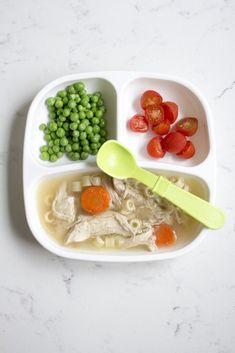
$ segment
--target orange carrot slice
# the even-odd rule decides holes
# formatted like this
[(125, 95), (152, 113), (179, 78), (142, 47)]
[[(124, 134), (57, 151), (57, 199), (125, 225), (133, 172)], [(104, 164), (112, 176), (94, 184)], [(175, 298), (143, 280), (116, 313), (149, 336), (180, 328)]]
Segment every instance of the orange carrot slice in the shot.
[(110, 202), (110, 197), (109, 193), (105, 187), (101, 186), (91, 186), (89, 187), (88, 187), (82, 192), (81, 197), (81, 205), (84, 210), (89, 213), (94, 214), (98, 213), (103, 212), (107, 209), (108, 209)]
[(162, 224), (154, 226), (154, 230), (156, 238), (156, 242), (155, 240), (157, 246), (160, 247), (172, 245), (176, 239), (176, 235), (175, 232), (168, 224), (162, 223)]

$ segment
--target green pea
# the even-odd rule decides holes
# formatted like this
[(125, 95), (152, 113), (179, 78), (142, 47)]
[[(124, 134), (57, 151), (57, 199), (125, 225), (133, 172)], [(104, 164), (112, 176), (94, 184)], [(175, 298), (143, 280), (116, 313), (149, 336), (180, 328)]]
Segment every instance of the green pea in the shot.
[(63, 114), (66, 118), (67, 117), (69, 116), (71, 111), (69, 110), (71, 109), (66, 108), (63, 110)]
[(48, 134), (47, 133), (44, 137), (44, 138), (48, 143), (51, 139), (51, 136)]
[(74, 130), (73, 132), (72, 130), (72, 136), (75, 137), (79, 137), (80, 132), (78, 130)]
[(91, 149), (94, 150), (98, 148), (98, 147), (97, 143), (91, 143), (90, 146)]
[(62, 128), (58, 128), (56, 132), (56, 135), (61, 138), (65, 136), (65, 130)]
[(55, 107), (58, 108), (62, 108), (63, 106), (63, 101), (61, 99), (57, 99), (55, 102)]
[(84, 119), (83, 122), (83, 124), (87, 125), (85, 126), (87, 127), (90, 123), (88, 119)]
[(79, 120), (79, 114), (77, 112), (73, 112), (72, 114), (71, 112), (70, 119), (70, 120), (74, 122), (78, 120)]
[(47, 97), (46, 104), (49, 106), (53, 106), (55, 103), (55, 98), (51, 97), (49, 97), (48, 99)]
[(75, 99), (76, 103), (78, 103), (82, 100), (81, 99), (78, 94)]
[(73, 122), (73, 123), (70, 124), (70, 129), (72, 130), (76, 130), (78, 128), (78, 124)]
[(75, 93), (71, 93), (73, 94), (68, 94), (68, 99), (74, 101), (76, 97), (77, 94)]
[(68, 139), (66, 137), (62, 137), (60, 140), (60, 145), (62, 146), (66, 146), (68, 143)]
[(100, 143), (103, 144), (106, 140), (106, 138), (102, 137), (100, 139)]
[(89, 119), (91, 119), (93, 116), (94, 115), (92, 111), (90, 110), (89, 109), (86, 113), (86, 117)]
[(68, 86), (66, 89), (68, 93), (72, 94), (76, 93), (76, 92), (75, 88), (71, 85), (72, 86)]
[(88, 153), (84, 151), (81, 153), (81, 159), (84, 160), (88, 158)]
[(73, 159), (75, 161), (80, 159), (80, 154), (78, 152), (74, 152), (73, 155), (72, 161)]
[(82, 98), (80, 103), (82, 103), (80, 104), (84, 107), (86, 107), (89, 102), (88, 98), (86, 96)]
[(69, 123), (68, 122), (64, 122), (63, 125), (64, 130), (67, 131), (69, 130)]
[(98, 108), (99, 107), (104, 106), (104, 103), (103, 99), (100, 98), (97, 103)]
[(66, 152), (71, 152), (72, 150), (72, 148), (71, 144), (67, 144), (65, 148)]
[(58, 138), (54, 140), (54, 145), (58, 145), (56, 146), (60, 145), (60, 138), (59, 140)]
[(57, 125), (55, 121), (51, 121), (49, 124), (49, 127), (50, 131), (56, 131), (57, 129)]
[(80, 91), (84, 89), (85, 86), (83, 82), (76, 82), (74, 85), (74, 87), (76, 91)]
[(58, 108), (60, 109), (57, 109), (56, 113), (58, 116), (62, 114), (63, 114), (63, 108)]
[(74, 151), (78, 151), (79, 149), (79, 144), (77, 143), (73, 143), (72, 146), (72, 150)]
[(86, 106), (87, 111), (88, 110), (91, 109), (91, 104), (89, 102)]
[(49, 156), (48, 152), (44, 151), (46, 152), (42, 152), (40, 155), (40, 158), (45, 161), (48, 161), (49, 160)]
[(93, 127), (93, 131), (95, 134), (100, 132), (100, 127), (98, 125), (94, 125)]
[(104, 119), (100, 119), (99, 124), (100, 127), (102, 128), (106, 126), (106, 120)]
[(86, 138), (81, 140), (81, 145), (84, 146), (89, 144), (89, 142)]
[(86, 129), (86, 125), (82, 123), (81, 122), (79, 126), (78, 127), (79, 132), (80, 131), (84, 131)]
[(102, 137), (106, 137), (107, 133), (108, 132), (104, 129), (101, 129), (100, 132), (100, 136)]
[(78, 105), (78, 109), (79, 113), (80, 111), (84, 111), (85, 108), (81, 105)]
[(57, 123), (57, 126), (60, 128), (62, 128), (63, 124), (63, 122), (59, 120)]
[(48, 146), (46, 145), (44, 145), (40, 147), (40, 152), (47, 152), (48, 150)]
[[(46, 134), (50, 134), (50, 131), (48, 127), (46, 127), (44, 131), (45, 136)], [(48, 123), (48, 125), (49, 125), (49, 124)]]
[(46, 124), (43, 123), (39, 125), (39, 129), (42, 131), (44, 131), (46, 128)]
[(79, 117), (81, 120), (86, 118), (86, 113), (84, 111), (80, 111), (79, 113)]
[(86, 131), (87, 134), (91, 134), (93, 131), (93, 130), (92, 126), (87, 126), (85, 131)]
[(100, 136), (96, 134), (97, 135), (92, 136), (90, 140), (91, 140), (92, 143), (96, 143), (99, 142)]
[(54, 112), (50, 112), (49, 115), (50, 120), (51, 119), (55, 119), (56, 117), (56, 113)]
[(54, 152), (52, 148), (53, 147), (49, 147), (48, 150), (48, 152), (51, 156)]
[(63, 156), (63, 152), (59, 151), (57, 154), (57, 157), (58, 159), (62, 157)]
[(68, 97), (64, 97), (63, 100), (64, 105), (66, 105), (68, 102)]
[(88, 145), (84, 145), (86, 146), (83, 146), (82, 150), (85, 152), (90, 153), (91, 150), (89, 146)]
[(50, 161), (52, 162), (56, 162), (58, 159), (56, 154), (52, 154), (51, 156), (50, 154)]
[(62, 122), (66, 121), (66, 117), (62, 116), (64, 115), (59, 115), (59, 117), (58, 117), (61, 122)]
[(98, 149), (95, 149), (91, 150), (90, 154), (95, 155), (98, 153)]
[(78, 137), (74, 137), (73, 136), (72, 141), (77, 143), (78, 141), (79, 143), (79, 138)]
[(80, 97), (84, 97), (87, 96), (87, 91), (84, 89), (83, 89), (80, 91), (79, 92)]
[[(91, 103), (91, 108), (95, 108), (95, 112), (96, 110), (96, 103)], [(92, 111), (93, 113), (93, 110)]]
[(96, 125), (99, 124), (100, 120), (96, 117), (93, 117), (91, 120), (92, 124)]
[(92, 95), (91, 97), (91, 101), (94, 103), (97, 103), (99, 99), (100, 98), (96, 95)]
[(82, 131), (80, 134), (80, 140), (82, 140), (86, 139), (87, 135), (85, 131)]
[(101, 110), (97, 110), (95, 114), (96, 117), (98, 118), (102, 118), (103, 116), (103, 112)]
[(68, 107), (72, 109), (76, 107), (76, 102), (74, 100), (70, 100), (68, 103)]
[(61, 97), (62, 98), (66, 97), (67, 95), (67, 94), (66, 90), (61, 90), (57, 92), (57, 96)]
[(54, 144), (52, 140), (48, 142), (48, 146), (51, 147), (53, 147)]
[(100, 109), (104, 114), (106, 112), (106, 108), (104, 106), (100, 106), (102, 107), (99, 107), (99, 111)]
[(55, 112), (56, 110), (55, 106), (54, 105), (52, 106), (48, 106), (49, 113), (50, 112)]
[(96, 97), (101, 98), (102, 96), (101, 92), (100, 91), (96, 91), (93, 95), (98, 96)]
[(55, 153), (57, 153), (61, 150), (60, 149), (58, 145), (54, 145), (52, 148)]

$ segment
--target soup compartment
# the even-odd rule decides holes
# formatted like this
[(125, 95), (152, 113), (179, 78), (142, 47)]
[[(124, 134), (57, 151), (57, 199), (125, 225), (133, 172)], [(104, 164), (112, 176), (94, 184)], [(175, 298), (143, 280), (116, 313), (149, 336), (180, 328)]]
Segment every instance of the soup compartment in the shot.
[[(97, 170), (95, 157), (91, 156), (85, 161), (71, 161), (65, 157), (55, 163), (45, 162), (39, 159), (39, 147), (44, 144), (43, 133), (39, 129), (40, 124), (48, 121), (48, 112), (44, 101), (50, 96), (54, 96), (58, 90), (62, 89), (74, 82), (81, 81), (85, 83), (88, 92), (101, 91), (107, 108), (106, 116), (109, 139), (116, 139), (125, 145), (131, 150), (140, 166), (154, 172), (168, 176), (173, 175), (183, 175), (193, 186), (192, 191), (211, 202), (215, 201), (215, 154), (211, 114), (206, 102), (199, 92), (187, 82), (168, 76), (148, 73), (122, 72), (104, 72), (102, 73), (86, 73), (67, 76), (54, 81), (43, 88), (34, 99), (29, 110), (25, 134), (24, 149), (24, 177), (23, 175), (25, 205), (27, 221), (34, 236), (46, 249), (60, 256), (77, 259), (96, 261), (149, 261), (169, 258), (181, 255), (196, 246), (203, 238), (208, 231), (195, 221), (187, 234), (181, 235), (173, 246), (154, 252), (150, 252), (143, 249), (136, 249), (121, 251), (90, 249), (82, 247), (67, 247), (53, 239), (46, 231), (40, 220), (38, 206), (38, 189), (43, 181), (72, 174), (89, 173)], [(195, 144), (198, 153), (190, 160), (182, 160), (169, 154), (159, 160), (153, 159), (146, 154), (146, 144), (152, 136), (150, 132), (146, 134), (132, 133), (127, 127), (127, 121), (133, 115), (141, 112), (139, 101), (141, 94), (147, 89), (155, 89), (162, 95), (165, 101), (175, 101), (179, 106), (179, 119), (185, 116), (196, 116), (199, 121), (199, 130), (191, 139)]]

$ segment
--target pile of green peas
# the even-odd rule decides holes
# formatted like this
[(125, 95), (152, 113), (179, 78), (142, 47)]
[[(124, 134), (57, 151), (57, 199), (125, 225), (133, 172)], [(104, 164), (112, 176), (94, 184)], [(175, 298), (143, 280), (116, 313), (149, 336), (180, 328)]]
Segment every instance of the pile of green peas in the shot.
[(69, 159), (74, 161), (87, 159), (89, 154), (96, 155), (101, 145), (106, 141), (107, 137), (106, 121), (104, 117), (106, 110), (101, 92), (96, 92), (92, 94), (88, 94), (83, 82), (76, 82), (62, 90), (58, 91), (55, 97), (50, 97), (46, 99), (46, 103), (49, 113), (49, 120), (48, 124), (40, 124), (39, 129), (43, 131), (46, 144), (40, 147), (40, 158), (45, 161), (55, 162), (65, 154)]

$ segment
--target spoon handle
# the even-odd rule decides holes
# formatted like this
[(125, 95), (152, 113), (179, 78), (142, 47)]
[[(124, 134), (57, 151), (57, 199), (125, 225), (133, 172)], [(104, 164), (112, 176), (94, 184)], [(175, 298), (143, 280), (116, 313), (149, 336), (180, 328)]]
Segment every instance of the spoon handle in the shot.
[(154, 192), (170, 201), (191, 216), (203, 224), (207, 227), (213, 229), (217, 229), (222, 227), (224, 223), (225, 219), (223, 212), (208, 202), (178, 187), (165, 178), (160, 176), (152, 189)]

